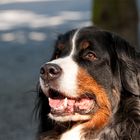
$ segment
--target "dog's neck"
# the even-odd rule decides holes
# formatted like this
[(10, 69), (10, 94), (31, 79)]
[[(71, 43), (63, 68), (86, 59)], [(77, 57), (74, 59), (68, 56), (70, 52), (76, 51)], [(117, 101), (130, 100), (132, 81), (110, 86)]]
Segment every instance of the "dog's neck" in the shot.
[(72, 140), (70, 139), (79, 140), (84, 140), (86, 139), (82, 138), (82, 132), (81, 134), (82, 125), (79, 125), (67, 131), (63, 134), (62, 135), (60, 139), (61, 140)]
[[(124, 138), (128, 138), (128, 140), (130, 139), (130, 138), (138, 140), (135, 138), (140, 136), (139, 135), (140, 126), (137, 122), (137, 120), (139, 117), (138, 111), (136, 110), (134, 110), (134, 108), (130, 106), (131, 104), (131, 103), (135, 105), (136, 104), (140, 101), (136, 98), (130, 103), (129, 108), (126, 108), (123, 104), (124, 108), (119, 107), (118, 111), (111, 117), (108, 124), (103, 128), (97, 132), (94, 128), (88, 129), (83, 129), (83, 124), (81, 123), (72, 122), (60, 123), (54, 124), (54, 126), (52, 130), (47, 132), (45, 137), (40, 140), (72, 140), (70, 139), (79, 140), (105, 140), (110, 139), (108, 140), (118, 139), (123, 140)], [(124, 100), (125, 104), (129, 102), (129, 98), (126, 100)], [(127, 104), (126, 106), (128, 106)]]
[[(128, 136), (128, 131), (130, 131), (130, 138), (131, 136), (133, 137), (131, 133), (135, 131), (135, 130), (138, 125), (137, 123), (136, 125), (134, 122), (123, 120), (123, 122), (118, 123), (120, 122), (113, 121), (116, 119), (112, 119), (109, 125), (104, 128), (100, 131), (96, 132), (95, 129), (91, 129), (84, 131), (83, 130), (82, 124), (72, 126), (68, 126), (67, 124), (67, 128), (61, 125), (60, 124), (58, 128), (54, 129), (52, 131), (48, 131), (45, 135), (47, 136), (39, 140), (72, 140), (104, 140), (110, 139), (111, 140), (115, 139), (119, 139), (121, 140), (127, 136)], [(126, 128), (123, 129), (124, 126), (124, 124)], [(138, 135), (140, 134), (136, 133), (134, 134)], [(123, 130), (122, 130), (121, 130), (122, 127)], [(132, 124), (133, 122), (134, 124)], [(58, 130), (59, 128), (59, 132)], [(129, 140), (129, 137), (128, 138)]]

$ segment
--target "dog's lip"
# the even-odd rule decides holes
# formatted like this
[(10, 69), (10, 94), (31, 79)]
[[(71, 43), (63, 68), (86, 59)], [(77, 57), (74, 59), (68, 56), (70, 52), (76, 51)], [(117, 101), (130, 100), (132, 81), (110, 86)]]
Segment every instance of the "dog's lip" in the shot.
[(79, 97), (75, 98), (76, 97), (69, 97), (64, 95), (63, 93), (53, 89), (49, 89), (48, 93), (49, 103), (49, 104), (51, 108), (51, 113), (55, 115), (61, 116), (66, 115), (71, 115), (76, 113), (83, 114), (87, 114), (91, 112), (91, 111), (95, 106), (95, 96), (93, 94), (87, 93), (83, 94)]
[(69, 96), (65, 95), (65, 93), (60, 91), (53, 88), (49, 88), (47, 96), (48, 96), (48, 98), (56, 99), (60, 98), (58, 99), (65, 99), (65, 98), (77, 100), (77, 101), (83, 98), (87, 98), (96, 100), (95, 97), (95, 95), (88, 92), (84, 93), (81, 95), (79, 96), (81, 97), (77, 97)]
[(59, 91), (52, 88), (51, 87), (48, 91), (48, 97), (52, 99), (64, 99), (65, 97), (63, 93)]

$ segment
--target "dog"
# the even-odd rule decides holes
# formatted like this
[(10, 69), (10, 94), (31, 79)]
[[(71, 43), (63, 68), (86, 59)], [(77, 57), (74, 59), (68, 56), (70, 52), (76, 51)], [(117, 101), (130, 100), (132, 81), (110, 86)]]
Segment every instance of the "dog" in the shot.
[(39, 140), (112, 140), (140, 140), (140, 53), (124, 39), (114, 33), (100, 29), (96, 27), (90, 26), (72, 30), (58, 36), (58, 39), (56, 40), (54, 52), (51, 60), (43, 65), (40, 70), (40, 75), (38, 87), (38, 104), (37, 104), (39, 120), (40, 120), (39, 129)]

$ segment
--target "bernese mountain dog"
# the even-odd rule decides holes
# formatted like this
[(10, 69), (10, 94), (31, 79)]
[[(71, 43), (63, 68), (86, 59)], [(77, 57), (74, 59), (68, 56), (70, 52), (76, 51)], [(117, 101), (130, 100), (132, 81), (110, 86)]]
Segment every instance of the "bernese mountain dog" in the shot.
[(72, 30), (58, 36), (58, 38), (55, 44), (55, 49), (51, 60), (43, 65), (40, 70), (40, 75), (38, 89), (38, 104), (37, 106), (40, 123), (39, 130), (39, 140), (140, 140), (140, 53), (125, 40), (113, 33), (99, 29), (95, 27), (85, 27)]

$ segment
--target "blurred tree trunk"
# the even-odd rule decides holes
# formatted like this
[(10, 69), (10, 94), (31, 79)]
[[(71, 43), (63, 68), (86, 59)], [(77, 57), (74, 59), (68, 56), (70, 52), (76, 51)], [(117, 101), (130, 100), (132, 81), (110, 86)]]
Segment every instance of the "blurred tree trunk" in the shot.
[(104, 29), (110, 30), (114, 32), (116, 32), (121, 35), (125, 38), (132, 44), (136, 46), (138, 46), (138, 12), (136, 2), (135, 0), (93, 0), (93, 9), (92, 20), (94, 24)]

